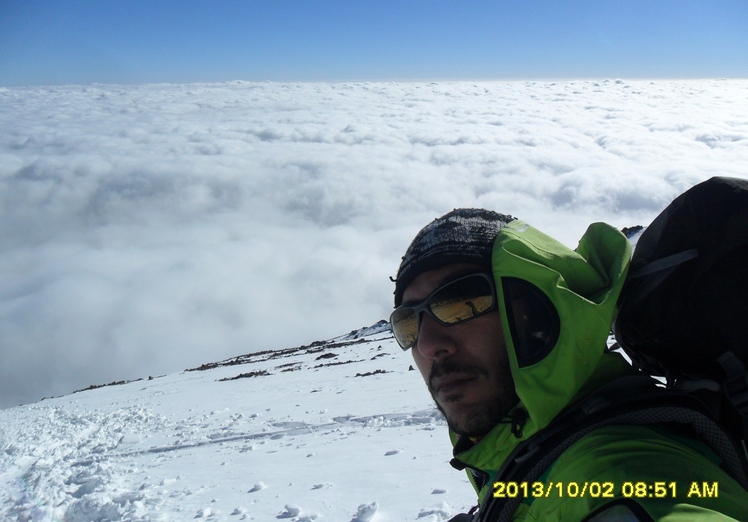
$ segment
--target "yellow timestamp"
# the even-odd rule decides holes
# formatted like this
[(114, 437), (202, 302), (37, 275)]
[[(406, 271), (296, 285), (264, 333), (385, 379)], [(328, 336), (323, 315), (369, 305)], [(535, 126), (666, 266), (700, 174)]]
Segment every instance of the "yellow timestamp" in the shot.
[[(618, 484), (609, 481), (575, 482), (518, 482), (493, 482), (493, 497), (498, 498), (547, 498), (553, 496), (560, 498), (665, 498), (677, 498), (678, 482), (657, 481), (653, 482), (637, 481), (629, 481)], [(687, 497), (718, 498), (719, 494), (717, 482), (692, 482), (687, 492)]]
[(614, 482), (531, 482), (493, 482), (493, 497), (498, 498), (514, 498), (518, 497), (547, 498), (552, 496), (574, 498), (582, 497), (601, 498), (615, 498), (617, 493)]

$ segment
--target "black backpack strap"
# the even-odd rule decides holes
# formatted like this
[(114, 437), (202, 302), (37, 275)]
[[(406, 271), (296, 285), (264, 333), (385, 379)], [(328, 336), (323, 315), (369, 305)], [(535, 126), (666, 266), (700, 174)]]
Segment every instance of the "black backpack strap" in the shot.
[(648, 264), (629, 274), (627, 277), (633, 279), (638, 278), (658, 272), (669, 268), (673, 268), (691, 259), (698, 257), (698, 250), (694, 248), (661, 258)]
[[(656, 381), (648, 377), (634, 376), (616, 380), (602, 388), (596, 393), (577, 403), (564, 412), (547, 428), (521, 444), (510, 456), (495, 477), (495, 481), (510, 482), (536, 482), (564, 451), (580, 439), (597, 429), (612, 425), (650, 425), (673, 423), (688, 426), (722, 459), (724, 470), (748, 490), (748, 464), (744, 455), (738, 449), (735, 443), (715, 421), (706, 406), (697, 399), (684, 393), (667, 390), (656, 386)], [(498, 498), (488, 495), (482, 504), (478, 521), (509, 521), (523, 499), (521, 495), (514, 498)]]
[(697, 249), (693, 248), (671, 255), (661, 258), (646, 265), (628, 274), (627, 280), (631, 280), (641, 278), (647, 276), (651, 276), (628, 297), (630, 301), (629, 306), (633, 306), (655, 289), (675, 268), (689, 260), (697, 258), (699, 254)]
[[(738, 424), (736, 430), (741, 434), (743, 443), (743, 450), (746, 451), (745, 442), (748, 438), (748, 372), (740, 359), (731, 351), (727, 351), (718, 358), (717, 361), (725, 373), (725, 378), (722, 383), (725, 398), (729, 404), (735, 411)], [(748, 458), (748, 452), (746, 454)]]

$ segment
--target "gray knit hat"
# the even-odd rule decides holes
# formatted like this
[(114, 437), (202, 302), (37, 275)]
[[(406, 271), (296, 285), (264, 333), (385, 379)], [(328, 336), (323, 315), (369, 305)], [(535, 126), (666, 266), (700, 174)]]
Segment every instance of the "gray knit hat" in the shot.
[(483, 209), (456, 209), (434, 220), (420, 231), (411, 243), (402, 259), (395, 282), (395, 308), (401, 304), (405, 289), (420, 273), (454, 263), (474, 263), (490, 267), (494, 239), (500, 230), (508, 223), (516, 219), (511, 216)]

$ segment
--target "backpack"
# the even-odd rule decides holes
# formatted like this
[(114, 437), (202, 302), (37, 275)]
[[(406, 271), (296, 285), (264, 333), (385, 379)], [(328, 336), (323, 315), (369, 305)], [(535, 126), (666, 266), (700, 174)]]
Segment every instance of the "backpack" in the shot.
[[(748, 361), (748, 180), (715, 177), (692, 188), (674, 200), (652, 223), (639, 238), (619, 301), (613, 328), (617, 343), (610, 349), (622, 348), (642, 374), (615, 380), (562, 412), (548, 427), (516, 448), (493, 479), (497, 481), (531, 482), (538, 479), (567, 448), (595, 429), (610, 425), (676, 424), (685, 427), (710, 446), (722, 460), (724, 469), (748, 490), (748, 376), (746, 372)], [(477, 511), (458, 520), (487, 521), (509, 521), (523, 498), (499, 499), (488, 496)], [(654, 376), (661, 376), (667, 383), (665, 390)]]
[(721, 426), (744, 447), (748, 438), (748, 297), (748, 180), (715, 177), (695, 186), (678, 197), (657, 217), (639, 238), (619, 301), (618, 310), (613, 329), (617, 341), (636, 367), (647, 374), (664, 377), (669, 388), (694, 394), (706, 403)]

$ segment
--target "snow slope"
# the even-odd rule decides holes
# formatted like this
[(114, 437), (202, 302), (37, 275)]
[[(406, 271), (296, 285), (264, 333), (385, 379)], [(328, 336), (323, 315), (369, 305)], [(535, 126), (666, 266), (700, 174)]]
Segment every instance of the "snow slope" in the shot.
[(445, 421), (435, 409), (418, 372), (409, 370), (411, 356), (396, 345), (385, 322), (334, 339), (292, 349), (254, 353), (175, 374), (87, 390), (25, 406), (0, 411), (0, 520), (85, 522), (167, 520), (284, 520), (299, 521), (322, 520), (352, 522), (409, 520), (440, 521), (470, 508), (475, 496), (465, 476), (448, 465), (451, 455)]

